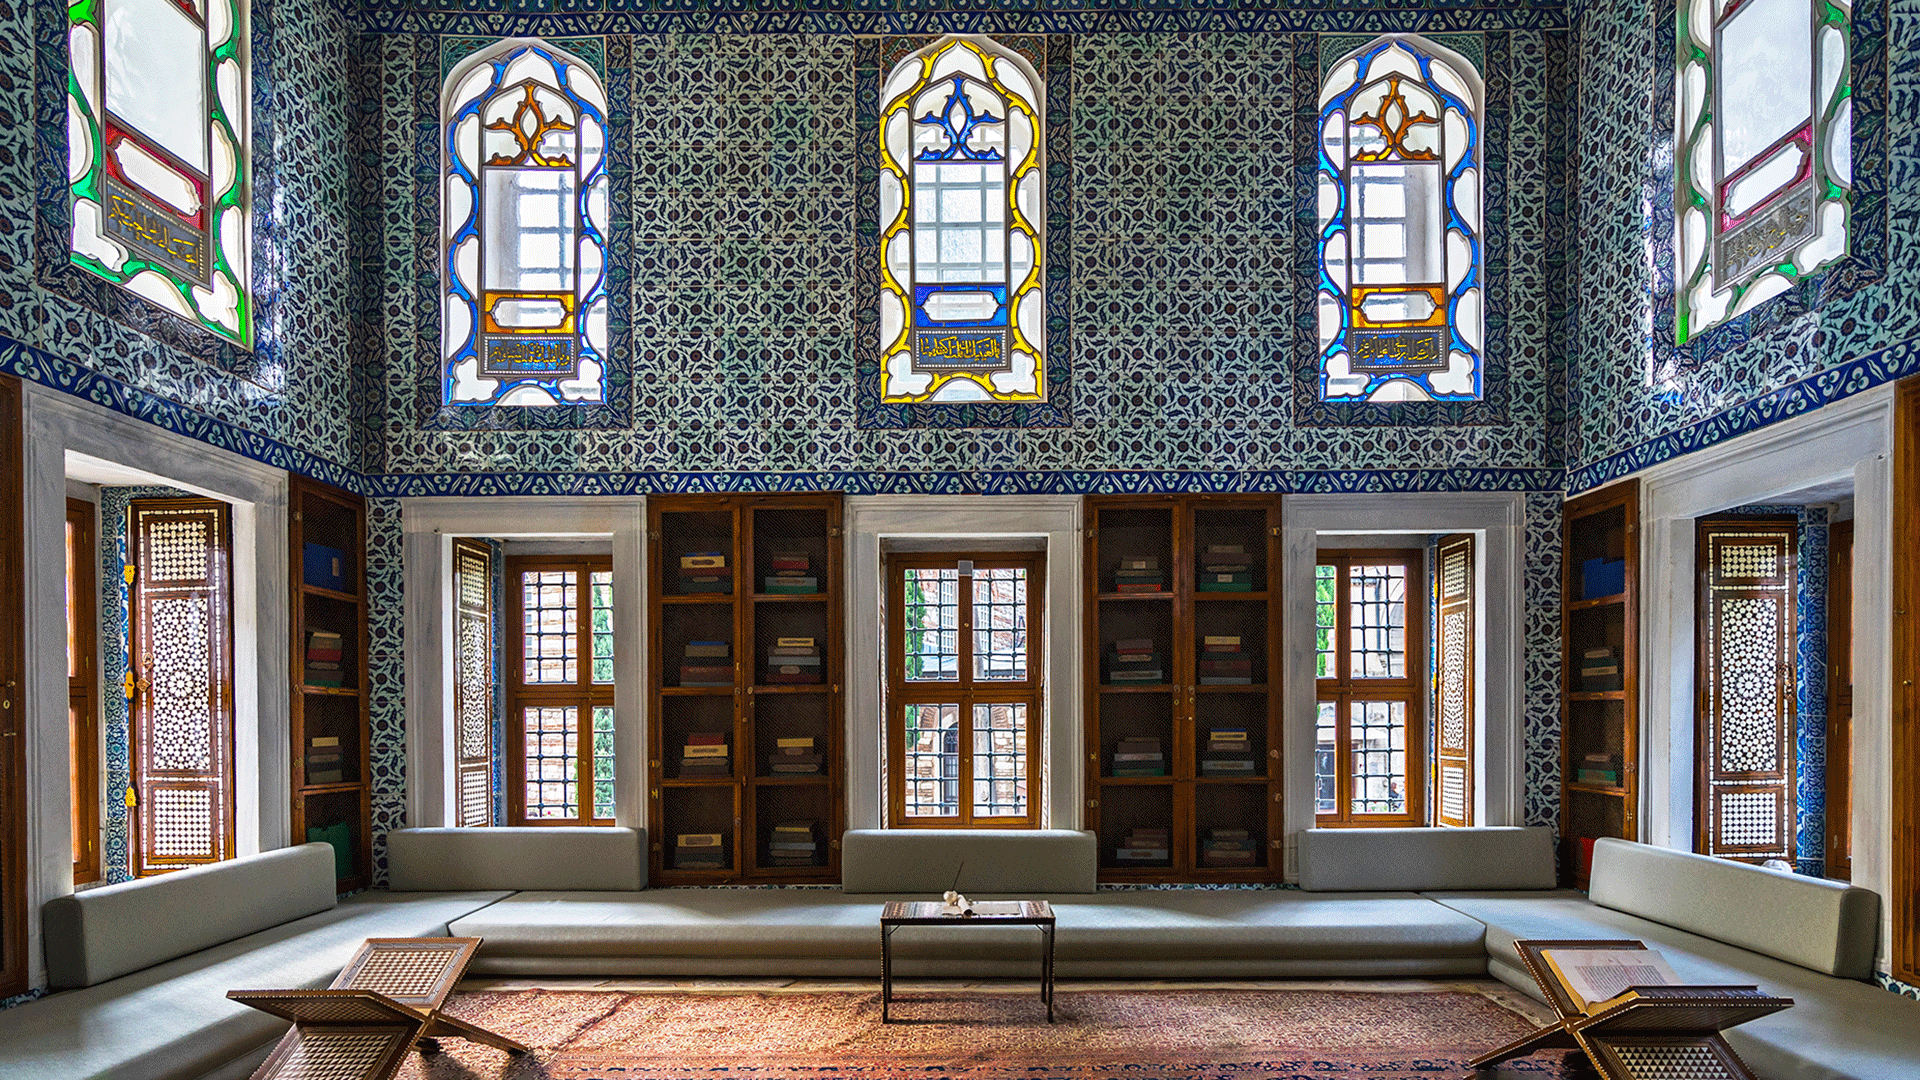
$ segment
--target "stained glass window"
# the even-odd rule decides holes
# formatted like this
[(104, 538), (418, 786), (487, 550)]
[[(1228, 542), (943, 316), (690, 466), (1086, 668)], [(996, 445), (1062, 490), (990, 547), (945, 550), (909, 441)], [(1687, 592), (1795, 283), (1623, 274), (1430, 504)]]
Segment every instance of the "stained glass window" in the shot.
[(250, 92), (244, 36), (246, 0), (83, 0), (69, 5), (68, 152), (72, 262), (242, 346), (251, 346), (249, 151), (246, 109)]
[(1451, 52), (1414, 37), (1390, 34), (1334, 64), (1319, 96), (1318, 210), (1321, 277), (1317, 305), (1321, 399), (1340, 402), (1472, 401), (1483, 393), (1480, 81), (1471, 64)]
[(1677, 338), (1681, 342), (1790, 288), (1798, 279), (1847, 254), (1852, 177), (1851, 152), (1850, 5), (1842, 0), (1699, 0), (1679, 5), (1676, 117)]
[(890, 403), (991, 401), (1028, 402), (1045, 400), (1044, 221), (1044, 149), (1039, 104), (1044, 100), (1041, 80), (1026, 60), (981, 36), (949, 36), (895, 65), (882, 90), (880, 177), (881, 294), (879, 298), (882, 400)]
[(602, 403), (607, 398), (608, 308), (605, 277), (609, 206), (606, 160), (607, 98), (593, 69), (544, 42), (513, 40), (463, 63), (448, 76), (444, 100), (443, 323), (444, 402), (449, 405), (545, 405)]

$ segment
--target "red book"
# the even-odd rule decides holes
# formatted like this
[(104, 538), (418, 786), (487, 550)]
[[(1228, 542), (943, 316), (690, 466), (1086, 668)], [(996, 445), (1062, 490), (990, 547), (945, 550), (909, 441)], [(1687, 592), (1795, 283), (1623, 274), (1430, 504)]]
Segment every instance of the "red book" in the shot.
[(698, 732), (687, 735), (685, 741), (685, 745), (724, 745), (726, 741), (725, 733), (714, 733)]

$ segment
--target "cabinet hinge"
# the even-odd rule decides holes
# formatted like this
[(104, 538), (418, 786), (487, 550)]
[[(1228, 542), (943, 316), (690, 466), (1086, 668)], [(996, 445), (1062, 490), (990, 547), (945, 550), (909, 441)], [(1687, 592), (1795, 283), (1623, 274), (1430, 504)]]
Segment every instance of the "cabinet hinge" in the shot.
[(841, 534), (841, 529), (838, 527), (830, 527), (828, 531), (829, 537), (839, 537)]

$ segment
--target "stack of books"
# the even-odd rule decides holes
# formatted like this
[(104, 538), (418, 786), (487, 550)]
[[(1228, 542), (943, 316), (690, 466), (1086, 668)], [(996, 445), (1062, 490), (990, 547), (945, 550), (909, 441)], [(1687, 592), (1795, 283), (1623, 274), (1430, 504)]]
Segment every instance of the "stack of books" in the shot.
[(774, 866), (817, 866), (818, 842), (815, 833), (815, 822), (810, 819), (797, 819), (779, 824), (774, 827), (768, 847), (769, 863)]
[(1251, 592), (1253, 576), (1251, 563), (1243, 545), (1231, 544), (1211, 544), (1200, 554), (1196, 590), (1200, 592)]
[(680, 557), (680, 592), (684, 594), (711, 593), (732, 593), (732, 578), (725, 553), (718, 551), (689, 553)]
[(687, 735), (677, 773), (681, 777), (714, 776), (731, 776), (730, 756), (725, 734), (720, 732), (695, 732)]
[(1212, 728), (1209, 733), (1208, 741), (1201, 757), (1200, 768), (1203, 776), (1253, 776), (1256, 772), (1256, 764), (1246, 728)]
[(1165, 592), (1165, 577), (1157, 557), (1143, 557), (1125, 556), (1120, 559), (1115, 575), (1115, 591), (1119, 593), (1152, 592)]
[(1248, 830), (1241, 828), (1210, 828), (1202, 846), (1201, 865), (1209, 867), (1250, 867), (1256, 864), (1256, 853), (1253, 840)]
[(728, 642), (696, 640), (687, 644), (679, 676), (679, 685), (683, 687), (729, 687), (733, 685), (733, 671), (730, 659), (730, 648)]
[(764, 593), (776, 595), (816, 594), (820, 592), (818, 577), (811, 572), (809, 555), (805, 552), (777, 551), (771, 554), (771, 568), (773, 573), (763, 579)]
[(343, 664), (343, 640), (340, 633), (322, 630), (309, 631), (306, 648), (304, 681), (307, 686), (340, 687), (345, 686)]
[(1586, 753), (1580, 760), (1576, 773), (1576, 781), (1580, 783), (1616, 787), (1620, 786), (1621, 776), (1620, 759), (1618, 755), (1606, 752)]
[(721, 834), (715, 833), (683, 833), (676, 836), (674, 868), (685, 870), (714, 870), (727, 868)]
[(1253, 681), (1250, 655), (1242, 650), (1242, 638), (1238, 635), (1207, 635), (1202, 640), (1203, 650), (1198, 660), (1199, 684), (1204, 685), (1249, 685)]
[(1151, 639), (1121, 639), (1114, 643), (1110, 657), (1108, 682), (1113, 685), (1138, 685), (1164, 683), (1166, 679), (1161, 655), (1156, 652)]
[(1115, 860), (1122, 863), (1166, 862), (1169, 858), (1169, 848), (1170, 830), (1165, 827), (1135, 827), (1116, 850)]
[(1616, 691), (1623, 689), (1623, 681), (1617, 649), (1609, 645), (1585, 649), (1580, 660), (1579, 674), (1581, 691), (1586, 692)]
[(1115, 777), (1157, 777), (1167, 775), (1165, 757), (1160, 739), (1149, 737), (1127, 737), (1120, 740), (1113, 755), (1111, 775)]
[(309, 738), (305, 759), (306, 783), (312, 786), (341, 783), (344, 776), (344, 753), (338, 736), (317, 736)]
[(769, 756), (769, 772), (775, 776), (820, 776), (824, 770), (824, 756), (815, 751), (815, 741), (812, 736), (777, 738), (775, 751)]
[(765, 684), (817, 684), (823, 682), (823, 669), (820, 649), (813, 637), (779, 637), (768, 651)]

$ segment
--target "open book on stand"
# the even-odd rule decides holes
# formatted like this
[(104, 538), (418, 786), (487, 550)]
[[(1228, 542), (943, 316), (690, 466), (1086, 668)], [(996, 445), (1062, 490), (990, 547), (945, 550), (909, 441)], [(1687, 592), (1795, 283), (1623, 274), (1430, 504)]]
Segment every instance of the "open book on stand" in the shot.
[(1585, 1053), (1596, 1071), (1607, 1080), (1644, 1080), (1682, 1075), (1700, 1080), (1756, 1080), (1719, 1033), (1726, 1029), (1792, 1006), (1792, 1000), (1767, 994), (1754, 986), (1686, 984), (1658, 953), (1638, 941), (1564, 941), (1516, 941), (1525, 965), (1559, 1015), (1557, 1022), (1470, 1062), (1477, 1070), (1546, 1049), (1576, 1049)]

